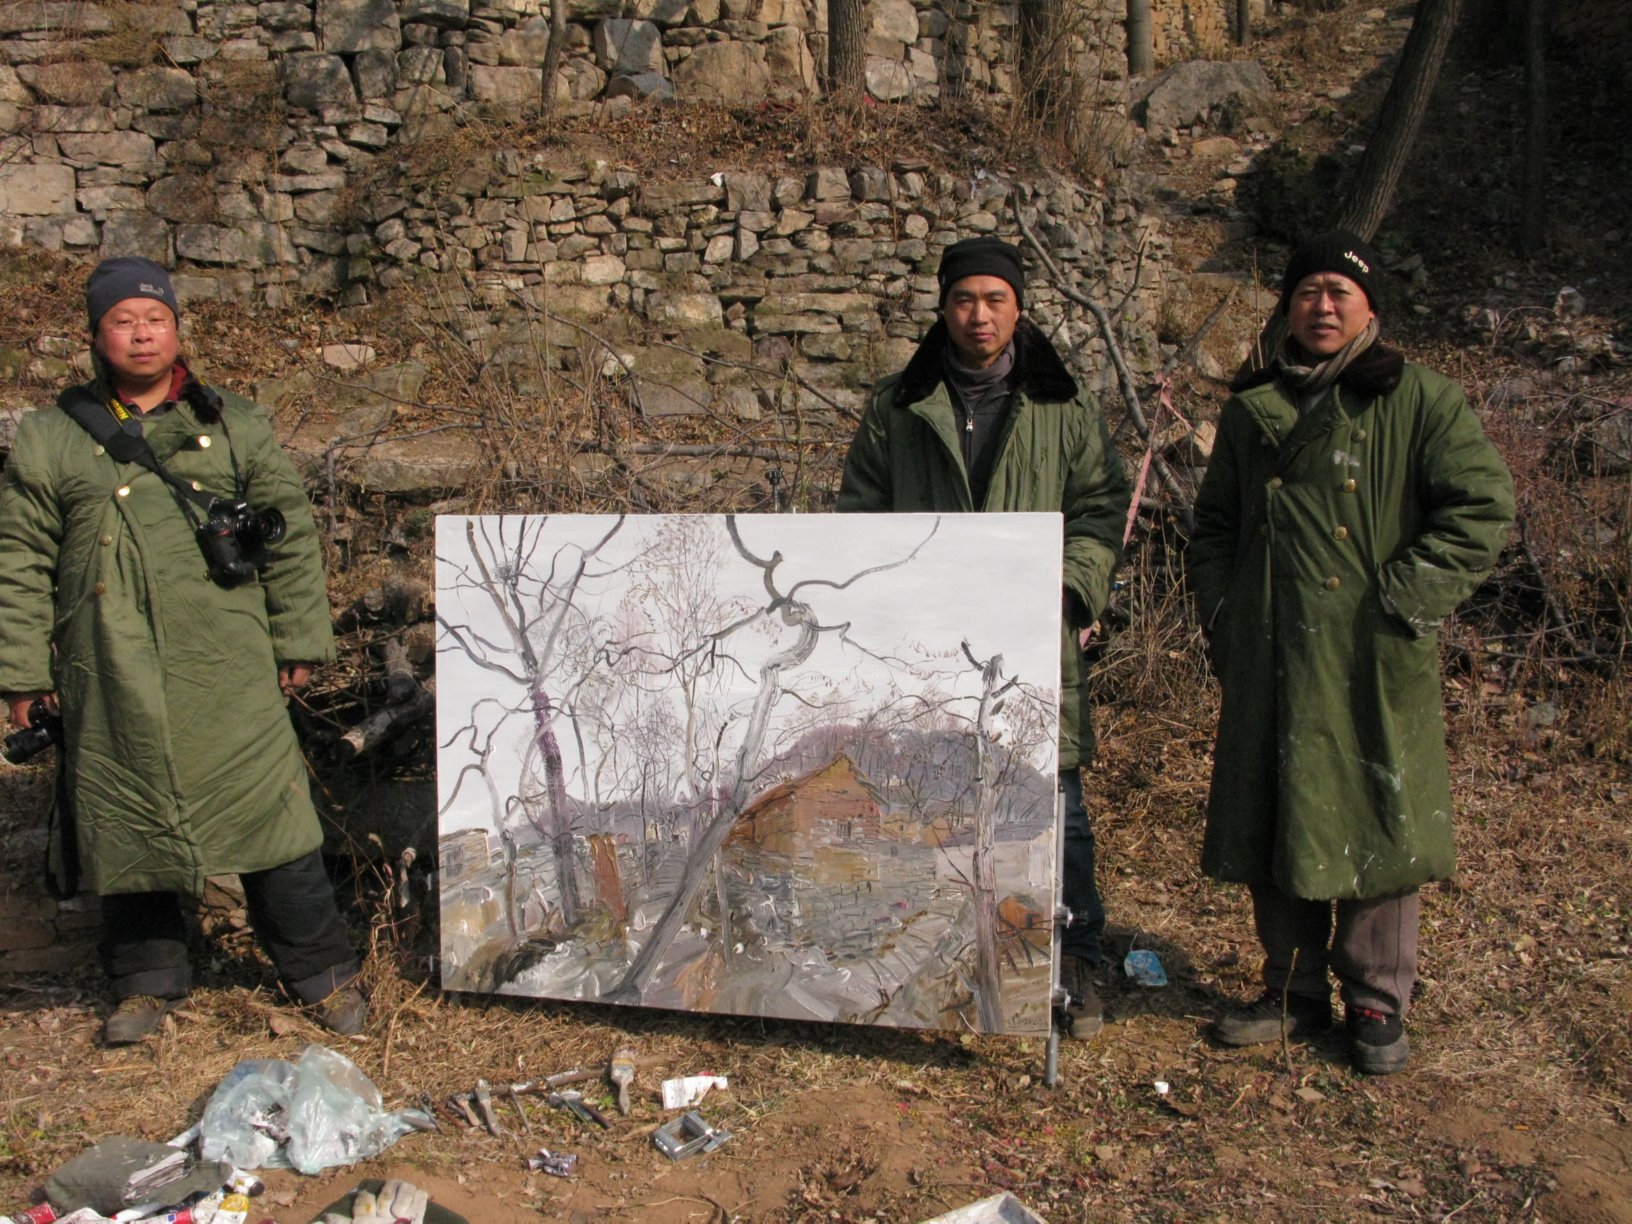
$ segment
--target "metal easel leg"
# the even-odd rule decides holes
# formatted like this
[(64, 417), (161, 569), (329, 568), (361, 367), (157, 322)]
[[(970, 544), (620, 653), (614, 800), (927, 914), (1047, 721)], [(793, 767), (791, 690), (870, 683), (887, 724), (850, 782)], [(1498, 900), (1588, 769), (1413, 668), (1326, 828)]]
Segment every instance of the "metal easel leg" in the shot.
[(1064, 791), (1057, 786), (1056, 796), (1055, 883), (1053, 937), (1051, 944), (1051, 994), (1050, 1007), (1051, 1023), (1045, 1050), (1044, 1085), (1050, 1088), (1057, 1086), (1059, 1075), (1059, 1052), (1062, 1031), (1069, 1033), (1072, 1022), (1067, 1006), (1070, 997), (1061, 982), (1062, 958), (1061, 950), (1063, 931), (1072, 923), (1073, 915), (1063, 900), (1065, 847), (1064, 842)]

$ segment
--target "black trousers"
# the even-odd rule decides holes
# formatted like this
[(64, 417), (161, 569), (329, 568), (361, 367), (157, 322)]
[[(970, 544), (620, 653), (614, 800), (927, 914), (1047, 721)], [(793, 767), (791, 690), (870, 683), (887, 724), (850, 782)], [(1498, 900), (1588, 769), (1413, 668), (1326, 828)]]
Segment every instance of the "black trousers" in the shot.
[[(341, 916), (318, 850), (272, 869), (241, 874), (250, 924), (288, 991), (303, 1003), (315, 1003), (357, 976), (360, 965)], [(100, 952), (116, 1001), (143, 994), (169, 999), (184, 997), (192, 986), (186, 927), (179, 895), (170, 891), (107, 895), (101, 898), (103, 930)]]
[(1082, 959), (1098, 966), (1105, 958), (1102, 942), (1106, 924), (1106, 917), (1096, 878), (1096, 837), (1084, 800), (1081, 772), (1072, 767), (1059, 773), (1059, 788), (1064, 797), (1064, 853), (1062, 901), (1073, 914), (1072, 924), (1065, 929), (1061, 938), (1061, 954)]

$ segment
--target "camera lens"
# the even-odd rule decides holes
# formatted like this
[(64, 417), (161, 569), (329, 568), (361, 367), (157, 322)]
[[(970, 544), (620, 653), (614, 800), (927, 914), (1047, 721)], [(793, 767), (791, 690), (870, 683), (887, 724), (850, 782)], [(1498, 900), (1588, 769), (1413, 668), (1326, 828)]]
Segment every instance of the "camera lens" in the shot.
[(282, 540), (286, 531), (286, 520), (277, 508), (269, 508), (259, 512), (255, 518), (256, 530), (262, 543), (266, 545), (274, 545)]

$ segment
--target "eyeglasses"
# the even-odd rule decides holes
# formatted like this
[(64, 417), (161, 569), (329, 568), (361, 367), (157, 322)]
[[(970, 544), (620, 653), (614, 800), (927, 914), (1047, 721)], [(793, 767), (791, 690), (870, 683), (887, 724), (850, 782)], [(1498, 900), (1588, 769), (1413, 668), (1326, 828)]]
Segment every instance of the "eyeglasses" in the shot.
[(101, 326), (113, 334), (130, 334), (142, 327), (154, 334), (164, 334), (174, 329), (174, 321), (168, 317), (152, 317), (144, 319), (123, 319), (103, 320)]

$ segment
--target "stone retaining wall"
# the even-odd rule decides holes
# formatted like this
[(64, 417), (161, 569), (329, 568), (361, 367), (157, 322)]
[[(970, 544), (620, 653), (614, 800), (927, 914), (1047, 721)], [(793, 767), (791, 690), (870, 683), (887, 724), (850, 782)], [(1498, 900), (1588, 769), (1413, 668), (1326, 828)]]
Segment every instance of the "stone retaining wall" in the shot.
[[(98, 257), (140, 253), (174, 268), (182, 297), (288, 304), (306, 294), (357, 306), (415, 281), (461, 314), (461, 334), (500, 344), (518, 308), (582, 319), (621, 314), (630, 345), (638, 324), (688, 336), (700, 355), (810, 360), (845, 398), (899, 361), (932, 319), (934, 266), (945, 243), (972, 233), (1016, 234), (1011, 207), (1020, 200), (1069, 273), (1107, 302), (1123, 297), (1144, 268), (1127, 326), (1141, 367), (1163, 259), (1154, 226), (1115, 185), (1080, 187), (1042, 174), (1011, 183), (983, 175), (962, 183), (908, 158), (888, 166), (829, 166), (787, 177), (692, 165), (661, 181), (582, 155), (485, 147), (434, 183), (412, 181), (410, 153), (450, 138), (478, 111), (509, 113), (537, 104), (547, 32), (547, 0), (270, 0), (264, 3), (65, 3), (37, 0), (0, 6), (0, 125), (17, 134), (0, 143), (0, 241)], [(640, 91), (740, 103), (812, 91), (824, 35), (824, 0), (569, 0), (567, 49), (556, 84), (566, 107), (614, 113)], [(1012, 89), (1016, 4), (941, 0), (867, 0), (868, 87), (875, 98), (932, 101), (947, 87), (1003, 95)], [(1107, 146), (1126, 144), (1120, 37), (1125, 0), (1079, 0), (1071, 30), (1108, 99), (1100, 115)], [(702, 360), (645, 350), (643, 411), (658, 415), (727, 405), (740, 416), (768, 407), (705, 380)], [(1046, 323), (1058, 322), (1060, 295), (1041, 285), (1032, 300)], [(1086, 352), (1096, 341), (1071, 324), (1060, 339)]]
[[(1108, 302), (1123, 295), (1139, 275), (1142, 287), (1126, 310), (1126, 344), (1136, 365), (1146, 369), (1156, 356), (1150, 340), (1166, 248), (1156, 223), (1116, 189), (1088, 190), (1056, 178), (958, 180), (911, 162), (847, 169), (831, 165), (797, 177), (726, 171), (706, 178), (651, 182), (605, 165), (547, 171), (501, 156), (470, 211), (449, 217), (445, 198), (422, 192), (376, 201), (369, 249), (327, 267), (334, 280), (305, 288), (335, 291), (346, 281), (394, 286), (422, 273), (447, 278), (446, 292), (434, 295), (465, 336), (497, 367), (509, 368), (517, 394), (536, 393), (540, 349), (533, 334), (515, 335), (517, 311), (583, 321), (616, 346), (624, 363), (642, 382), (640, 410), (656, 416), (713, 411), (747, 419), (779, 407), (754, 391), (746, 363), (779, 370), (792, 361), (835, 402), (858, 409), (864, 388), (903, 362), (934, 318), (938, 295), (933, 273), (945, 244), (975, 233), (1017, 237), (1014, 207), (1079, 288)], [(1065, 319), (1062, 292), (1038, 275), (1027, 307), (1095, 379), (1108, 377), (1101, 340), (1081, 318)], [(560, 361), (579, 345), (559, 328)]]

